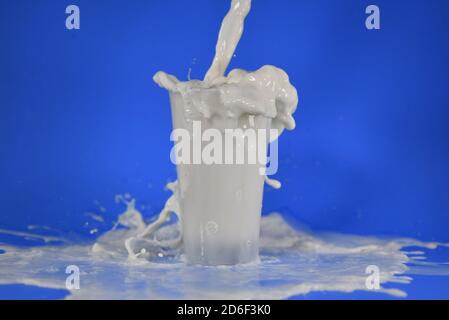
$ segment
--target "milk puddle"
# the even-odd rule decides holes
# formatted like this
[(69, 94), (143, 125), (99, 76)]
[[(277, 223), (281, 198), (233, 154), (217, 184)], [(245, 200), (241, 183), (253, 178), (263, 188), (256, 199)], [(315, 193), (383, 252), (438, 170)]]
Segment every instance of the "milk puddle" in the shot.
[(394, 284), (408, 284), (413, 280), (409, 275), (449, 275), (449, 264), (426, 261), (425, 250), (448, 244), (426, 243), (412, 239), (388, 239), (337, 234), (315, 234), (309, 231), (294, 228), (277, 212), (262, 218), (261, 227), (260, 260), (257, 264), (211, 267), (187, 265), (184, 261), (182, 246), (173, 246), (180, 236), (177, 218), (162, 225), (141, 247), (145, 249), (139, 252), (131, 259), (125, 246), (126, 240), (135, 237), (147, 227), (141, 214), (135, 208), (135, 200), (124, 200), (127, 209), (119, 218), (113, 229), (98, 237), (95, 243), (85, 243), (67, 238), (1, 230), (1, 233), (41, 242), (41, 246), (21, 247), (0, 243), (0, 284), (25, 284), (47, 288), (66, 289), (66, 267), (73, 264), (80, 269), (80, 290), (71, 290), (66, 299), (282, 299), (297, 295), (320, 291), (352, 292), (358, 290), (371, 290), (366, 286), (367, 266), (375, 266), (379, 269), (381, 287), (377, 291), (399, 297), (406, 297), (406, 292), (394, 288)]

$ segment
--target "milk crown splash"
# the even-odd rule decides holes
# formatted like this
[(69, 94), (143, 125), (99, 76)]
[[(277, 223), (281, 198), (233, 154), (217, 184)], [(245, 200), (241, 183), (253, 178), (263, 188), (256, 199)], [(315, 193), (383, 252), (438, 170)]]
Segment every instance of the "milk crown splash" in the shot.
[[(193, 80), (186, 82), (179, 81), (175, 76), (169, 75), (161, 71), (155, 74), (153, 78), (158, 85), (172, 92), (177, 92), (181, 94), (189, 107), (187, 111), (189, 115), (207, 118), (217, 116), (237, 119), (244, 115), (261, 115), (272, 119), (271, 128), (278, 129), (279, 135), (285, 127), (290, 130), (295, 129), (295, 121), (292, 115), (297, 108), (298, 98), (296, 89), (290, 84), (288, 75), (282, 70), (273, 66), (267, 65), (254, 72), (249, 72), (239, 69), (232, 70), (227, 77), (223, 76), (244, 30), (244, 21), (251, 7), (251, 0), (232, 0), (230, 9), (222, 23), (216, 47), (216, 55), (204, 81)], [(217, 95), (219, 103), (210, 104), (204, 103), (211, 94)], [(278, 138), (271, 136), (272, 140)]]

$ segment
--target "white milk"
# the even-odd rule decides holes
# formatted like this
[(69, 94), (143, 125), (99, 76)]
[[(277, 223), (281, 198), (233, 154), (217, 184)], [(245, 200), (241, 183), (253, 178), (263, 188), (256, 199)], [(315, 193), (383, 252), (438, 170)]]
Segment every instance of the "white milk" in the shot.
[[(262, 202), (263, 180), (277, 189), (280, 183), (257, 174), (255, 168), (248, 165), (223, 167), (219, 166), (194, 165), (177, 167), (179, 183), (169, 184), (168, 188), (173, 191), (159, 217), (151, 224), (146, 224), (133, 199), (127, 196), (116, 198), (126, 204), (127, 208), (112, 229), (101, 236), (94, 245), (77, 243), (58, 237), (10, 231), (0, 229), (0, 233), (36, 242), (42, 246), (16, 247), (0, 243), (0, 284), (21, 284), (52, 288), (66, 289), (66, 267), (74, 263), (82, 269), (81, 290), (71, 290), (69, 299), (279, 299), (311, 292), (370, 290), (367, 286), (367, 266), (376, 265), (381, 271), (379, 292), (401, 297), (407, 293), (391, 286), (398, 283), (405, 285), (413, 280), (411, 275), (448, 276), (449, 264), (433, 262), (426, 258), (426, 250), (449, 244), (427, 243), (412, 239), (391, 239), (333, 234), (314, 234), (291, 226), (277, 213), (260, 219), (261, 236), (258, 244), (260, 207)], [(294, 121), (291, 115), (295, 110), (297, 101), (296, 93), (284, 72), (273, 67), (264, 67), (253, 73), (235, 70), (226, 77), (222, 77), (243, 28), (244, 8), (249, 9), (250, 1), (233, 1), (231, 14), (225, 19), (219, 41), (217, 56), (205, 82), (197, 81), (183, 83), (163, 73), (158, 73), (154, 78), (160, 85), (170, 91), (174, 126), (189, 128), (192, 119), (198, 118), (205, 127), (234, 127), (248, 125), (293, 129)], [(185, 251), (190, 262), (202, 264), (235, 264), (257, 259), (256, 247), (260, 247), (260, 263), (212, 268), (200, 266), (186, 266), (183, 257)], [(177, 214), (182, 223), (164, 224), (172, 213)], [(101, 228), (108, 228), (107, 222), (100, 216), (94, 221), (105, 224)], [(234, 39), (229, 46), (225, 39)], [(255, 241), (248, 246), (247, 240)]]
[[(182, 258), (182, 246), (175, 249), (179, 234), (179, 225), (174, 223), (158, 228), (151, 239), (142, 239), (134, 245), (140, 259), (128, 260), (128, 252), (122, 247), (125, 240), (138, 238), (144, 229), (149, 231), (160, 223), (159, 219), (150, 225), (146, 225), (142, 216), (136, 208), (134, 200), (130, 199), (126, 203), (127, 209), (119, 218), (120, 228), (115, 228), (101, 235), (94, 244), (69, 240), (61, 236), (55, 237), (26, 233), (17, 233), (0, 229), (0, 236), (4, 233), (24, 238), (20, 241), (33, 241), (34, 246), (28, 247), (0, 244), (0, 285), (22, 284), (38, 286), (44, 288), (66, 289), (67, 275), (65, 271), (68, 265), (76, 264), (82, 272), (80, 289), (71, 289), (66, 299), (281, 299), (312, 292), (334, 292), (373, 291), (365, 285), (369, 275), (365, 271), (368, 266), (376, 265), (381, 271), (380, 287), (376, 292), (401, 297), (407, 296), (407, 285), (413, 281), (414, 275), (435, 276), (449, 276), (449, 264), (432, 261), (432, 255), (426, 256), (429, 249), (439, 248), (440, 253), (449, 252), (449, 244), (427, 243), (412, 239), (367, 237), (324, 233), (313, 233), (291, 226), (278, 214), (272, 214), (261, 218), (260, 263), (213, 268), (201, 266), (186, 266)], [(106, 227), (110, 221), (106, 221), (101, 227)], [(437, 255), (436, 259), (441, 260), (443, 256)]]
[[(194, 121), (200, 122), (202, 130), (213, 128), (223, 131), (227, 129), (251, 129), (267, 131), (266, 135), (273, 140), (285, 129), (294, 129), (295, 123), (292, 114), (296, 109), (298, 101), (296, 89), (290, 84), (287, 74), (282, 70), (272, 66), (265, 66), (254, 72), (248, 72), (238, 69), (231, 71), (226, 78), (224, 74), (243, 32), (244, 20), (250, 9), (251, 0), (233, 0), (229, 12), (223, 21), (216, 47), (216, 55), (204, 81), (197, 80), (182, 82), (175, 77), (159, 71), (154, 77), (154, 81), (169, 91), (172, 111), (174, 129), (185, 129), (193, 133), (192, 125)], [(265, 177), (260, 164), (252, 164), (245, 158), (245, 164), (177, 164), (178, 184), (178, 199), (182, 226), (184, 249), (188, 262), (205, 265), (227, 265), (247, 263), (257, 261), (259, 249), (259, 229)], [(268, 132), (271, 128), (278, 129), (278, 134), (270, 136)], [(279, 183), (272, 180), (266, 180), (273, 186), (280, 187)], [(223, 153), (237, 150), (227, 150), (223, 143)], [(268, 144), (267, 138), (263, 143)], [(249, 144), (248, 148), (255, 148)]]
[(244, 20), (250, 11), (251, 5), (251, 0), (232, 0), (230, 11), (224, 19), (220, 31), (216, 46), (216, 54), (212, 64), (206, 75), (205, 80), (206, 83), (211, 83), (216, 79), (224, 76), (226, 70), (235, 51), (244, 29)]

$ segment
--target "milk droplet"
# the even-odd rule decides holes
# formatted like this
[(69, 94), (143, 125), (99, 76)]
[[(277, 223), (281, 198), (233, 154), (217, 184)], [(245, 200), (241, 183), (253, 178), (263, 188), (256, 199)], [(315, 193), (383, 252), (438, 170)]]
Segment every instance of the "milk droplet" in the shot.
[(208, 235), (212, 235), (217, 233), (218, 231), (218, 224), (214, 221), (208, 221), (206, 224), (206, 231)]

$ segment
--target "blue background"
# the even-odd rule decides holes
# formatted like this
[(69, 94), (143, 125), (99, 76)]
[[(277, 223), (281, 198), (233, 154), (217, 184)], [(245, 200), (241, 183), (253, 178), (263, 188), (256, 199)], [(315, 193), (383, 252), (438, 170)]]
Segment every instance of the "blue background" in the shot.
[[(291, 220), (304, 223), (315, 230), (329, 230), (348, 233), (403, 236), (449, 242), (449, 125), (449, 18), (449, 2), (444, 0), (375, 0), (381, 11), (381, 30), (367, 30), (365, 8), (373, 2), (353, 0), (254, 0), (244, 33), (231, 66), (254, 70), (265, 64), (273, 64), (287, 71), (300, 96), (296, 130), (283, 134), (279, 147), (280, 168), (276, 177), (284, 183), (281, 191), (265, 190), (264, 212), (281, 211)], [(161, 69), (186, 80), (189, 68), (193, 78), (202, 78), (211, 63), (221, 21), (229, 6), (228, 0), (66, 1), (0, 0), (0, 228), (22, 230), (33, 224), (50, 226), (65, 233), (89, 237), (86, 212), (99, 212), (99, 206), (106, 207), (106, 224), (97, 226), (105, 232), (123, 208), (114, 204), (114, 195), (127, 192), (136, 197), (146, 217), (161, 210), (168, 194), (162, 187), (177, 175), (169, 158), (171, 119), (167, 93), (152, 82), (152, 74)], [(416, 290), (416, 297), (449, 297), (449, 291), (428, 280)], [(65, 7), (73, 3), (81, 9), (81, 30), (65, 29)], [(32, 291), (13, 287), (1, 290), (0, 298), (11, 297), (17, 289), (18, 297), (34, 297)], [(365, 294), (351, 296), (365, 298)]]

